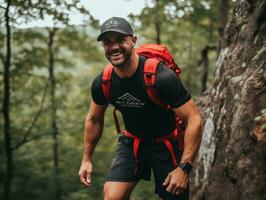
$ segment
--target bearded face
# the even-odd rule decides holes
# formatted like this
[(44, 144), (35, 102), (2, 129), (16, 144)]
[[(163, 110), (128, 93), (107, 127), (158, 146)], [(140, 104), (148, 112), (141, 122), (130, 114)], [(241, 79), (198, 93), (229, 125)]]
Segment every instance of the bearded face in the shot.
[(109, 32), (104, 35), (102, 42), (104, 49), (106, 58), (110, 61), (113, 66), (120, 68), (122, 68), (130, 64), (130, 59), (135, 42), (136, 38), (128, 35), (124, 35), (119, 33), (113, 32)]

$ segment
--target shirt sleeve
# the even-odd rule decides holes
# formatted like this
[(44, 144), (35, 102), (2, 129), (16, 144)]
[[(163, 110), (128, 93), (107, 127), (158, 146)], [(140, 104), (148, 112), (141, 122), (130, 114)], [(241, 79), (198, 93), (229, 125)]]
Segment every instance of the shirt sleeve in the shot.
[(161, 99), (173, 108), (177, 108), (181, 106), (187, 102), (191, 99), (191, 96), (187, 91), (183, 85), (182, 82), (176, 75), (173, 71), (161, 64), (160, 63), (157, 69), (156, 80), (155, 86)]
[(101, 80), (102, 82), (102, 73), (100, 74), (93, 80), (91, 88), (91, 92), (92, 98), (95, 103), (99, 105), (106, 105), (108, 103), (105, 97), (104, 96), (102, 89)]

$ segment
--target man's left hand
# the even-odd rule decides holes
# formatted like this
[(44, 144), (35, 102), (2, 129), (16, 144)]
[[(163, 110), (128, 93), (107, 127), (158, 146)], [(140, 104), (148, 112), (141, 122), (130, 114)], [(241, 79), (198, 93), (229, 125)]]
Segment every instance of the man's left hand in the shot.
[(175, 195), (179, 195), (187, 188), (188, 184), (188, 174), (183, 171), (180, 167), (177, 167), (176, 169), (169, 173), (164, 182), (163, 185), (164, 186), (166, 187), (166, 191)]

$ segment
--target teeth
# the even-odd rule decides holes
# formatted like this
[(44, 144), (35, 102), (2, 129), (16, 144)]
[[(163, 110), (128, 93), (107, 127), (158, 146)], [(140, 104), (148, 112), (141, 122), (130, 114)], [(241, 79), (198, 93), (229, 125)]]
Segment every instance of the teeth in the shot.
[(110, 55), (114, 56), (117, 56), (121, 54), (122, 53), (115, 53)]

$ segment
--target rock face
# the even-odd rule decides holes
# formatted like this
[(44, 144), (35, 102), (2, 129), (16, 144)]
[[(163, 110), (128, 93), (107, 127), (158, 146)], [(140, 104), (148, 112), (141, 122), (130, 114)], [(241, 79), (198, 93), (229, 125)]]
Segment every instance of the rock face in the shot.
[(222, 50), (216, 65), (215, 81), (212, 88), (207, 91), (201, 98), (201, 105), (202, 113), (205, 119), (205, 123), (202, 144), (198, 155), (196, 159), (194, 170), (191, 181), (191, 199), (196, 200), (266, 200), (266, 92), (266, 0), (239, 0), (235, 5), (233, 18), (227, 26), (225, 34), (226, 46)]

